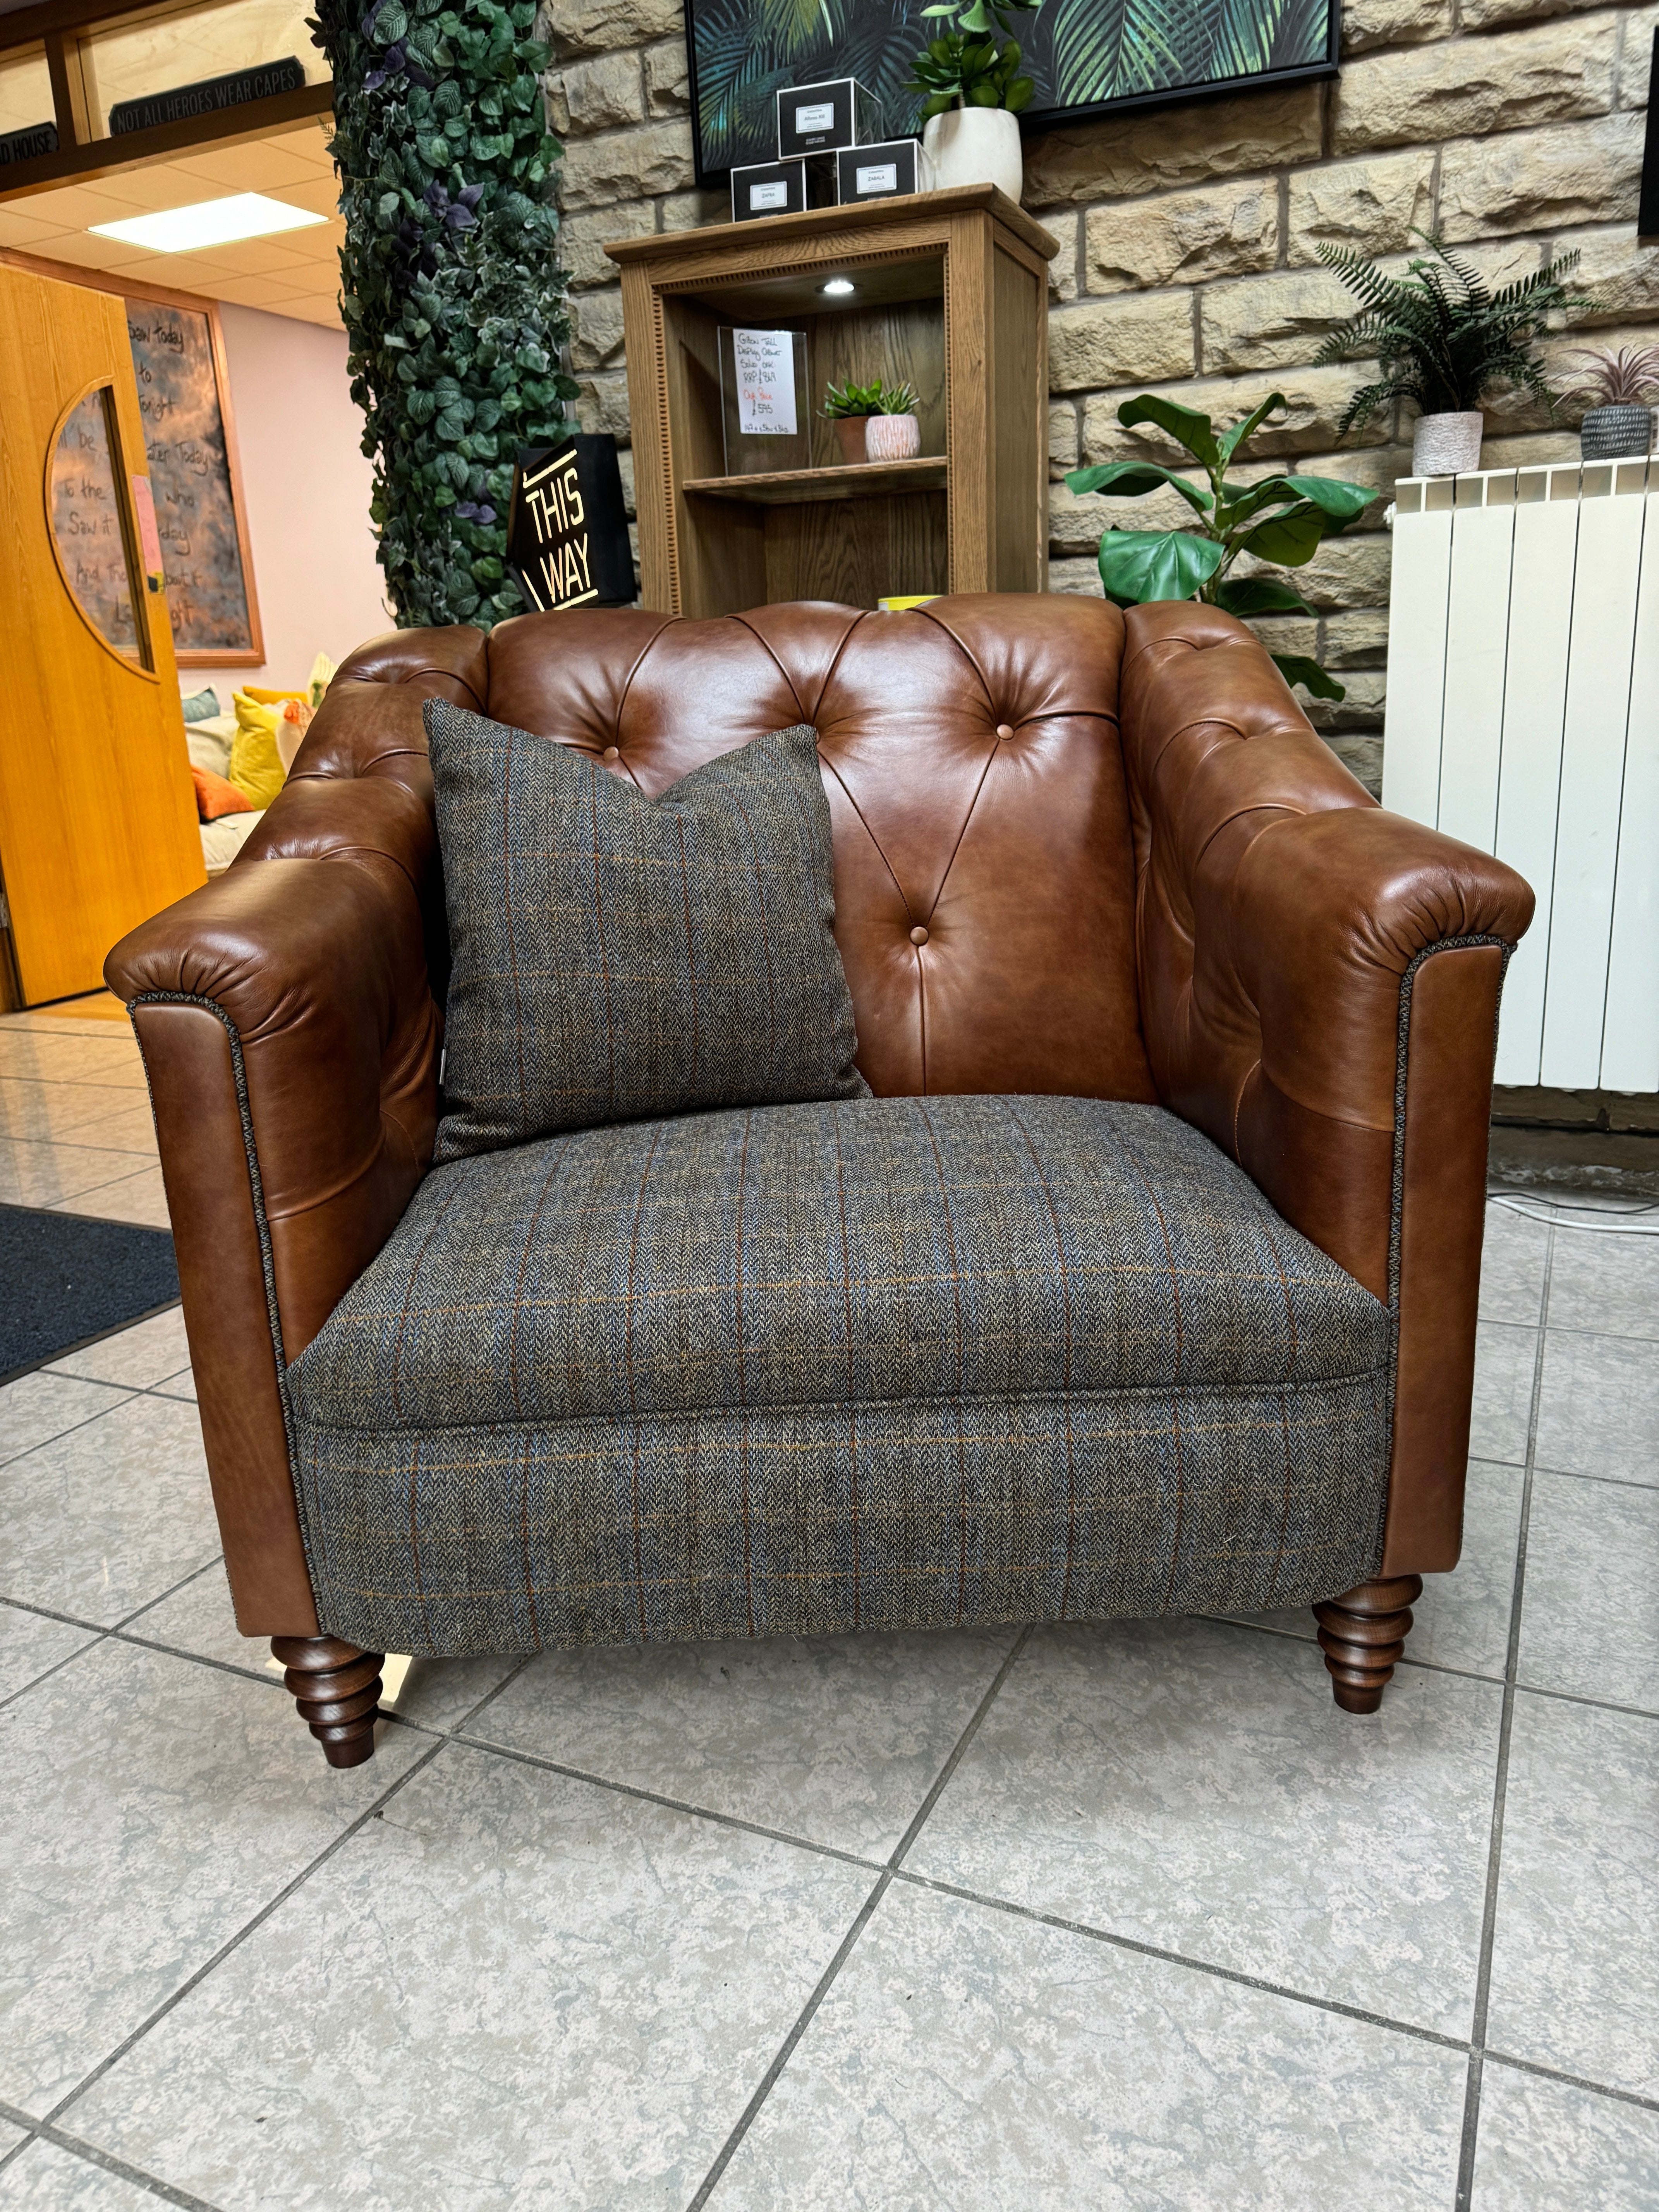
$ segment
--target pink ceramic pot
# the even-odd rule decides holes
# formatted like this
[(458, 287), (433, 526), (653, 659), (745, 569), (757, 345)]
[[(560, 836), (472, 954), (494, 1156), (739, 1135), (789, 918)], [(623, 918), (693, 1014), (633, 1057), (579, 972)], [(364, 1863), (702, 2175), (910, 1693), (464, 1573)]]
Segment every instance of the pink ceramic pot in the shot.
[(897, 461), (916, 457), (921, 449), (919, 421), (914, 414), (893, 416), (879, 415), (868, 418), (866, 440), (866, 457), (871, 461)]

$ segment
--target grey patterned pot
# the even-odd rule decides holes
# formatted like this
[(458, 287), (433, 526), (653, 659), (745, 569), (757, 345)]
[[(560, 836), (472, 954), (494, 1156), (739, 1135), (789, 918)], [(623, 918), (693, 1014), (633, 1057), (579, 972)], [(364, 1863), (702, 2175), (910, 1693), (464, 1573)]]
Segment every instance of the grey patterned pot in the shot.
[(1618, 404), (1595, 408), (1585, 413), (1581, 428), (1581, 457), (1585, 462), (1648, 455), (1653, 443), (1654, 419), (1651, 408), (1634, 404)]
[(1414, 477), (1444, 477), (1474, 471), (1479, 466), (1484, 422), (1481, 412), (1478, 410), (1425, 414), (1419, 417), (1414, 428), (1412, 473)]

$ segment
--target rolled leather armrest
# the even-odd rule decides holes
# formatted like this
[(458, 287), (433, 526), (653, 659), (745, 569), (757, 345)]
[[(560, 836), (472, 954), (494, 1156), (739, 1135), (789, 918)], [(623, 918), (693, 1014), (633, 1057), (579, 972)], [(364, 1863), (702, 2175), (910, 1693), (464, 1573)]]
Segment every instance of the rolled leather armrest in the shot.
[(282, 1374), (389, 1236), (429, 1164), (435, 1127), (441, 1018), (431, 991), (420, 893), (435, 878), (435, 848), (428, 811), (404, 784), (386, 778), (285, 791), (261, 826), (258, 854), (297, 851), (294, 858), (242, 856), (222, 878), (148, 921), (114, 947), (104, 970), (111, 988), (130, 1005), (150, 1087), (205, 1443), (239, 1625), (246, 1635), (314, 1635), (318, 1629), (289, 1471)]
[(1122, 684), (1122, 729), (1135, 840), (1139, 965), (1146, 1042), (1160, 1097), (1232, 1155), (1286, 1219), (1394, 1310), (1397, 1330), (1394, 1443), (1383, 1574), (1437, 1571), (1455, 1565), (1461, 1541), (1498, 1000), (1507, 956), (1532, 919), (1533, 895), (1522, 878), (1494, 858), (1379, 808), (1316, 736), (1259, 641), (1233, 617), (1194, 603), (1161, 603), (1129, 611)]

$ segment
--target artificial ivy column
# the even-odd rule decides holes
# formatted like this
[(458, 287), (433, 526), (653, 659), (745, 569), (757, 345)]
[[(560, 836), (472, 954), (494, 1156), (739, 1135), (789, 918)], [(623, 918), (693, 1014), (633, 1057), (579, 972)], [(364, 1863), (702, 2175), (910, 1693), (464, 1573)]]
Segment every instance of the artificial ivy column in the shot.
[(563, 406), (578, 388), (557, 365), (569, 331), (550, 195), (559, 144), (546, 131), (540, 76), (550, 51), (533, 38), (535, 1), (320, 0), (318, 40), (331, 66), (336, 93), (333, 152), (341, 178), (343, 306), (354, 398), (365, 415), (363, 448), (374, 463), (374, 520), (390, 596), (399, 626), (473, 622), (485, 629), (524, 605), (503, 565), (506, 515), (515, 447), (553, 441), (569, 429)]

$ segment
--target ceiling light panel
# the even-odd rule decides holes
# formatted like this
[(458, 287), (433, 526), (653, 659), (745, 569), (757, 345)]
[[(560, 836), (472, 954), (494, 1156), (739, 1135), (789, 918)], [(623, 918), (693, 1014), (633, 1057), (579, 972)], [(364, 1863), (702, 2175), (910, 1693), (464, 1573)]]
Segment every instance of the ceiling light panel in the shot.
[(187, 252), (313, 226), (328, 218), (259, 193), (242, 193), (89, 227), (93, 234), (161, 253)]

